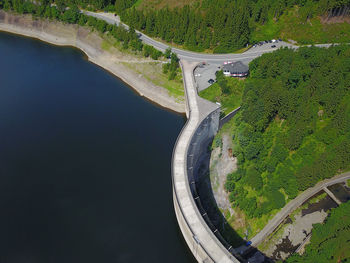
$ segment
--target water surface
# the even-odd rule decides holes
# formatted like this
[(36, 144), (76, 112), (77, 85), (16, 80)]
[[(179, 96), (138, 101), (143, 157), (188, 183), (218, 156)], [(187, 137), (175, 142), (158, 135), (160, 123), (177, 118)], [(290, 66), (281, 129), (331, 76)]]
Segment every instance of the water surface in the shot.
[(184, 122), (183, 117), (156, 107), (138, 96), (129, 88), (115, 77), (85, 60), (81, 52), (72, 48), (56, 47), (31, 39), (0, 33), (0, 248), (0, 262), (13, 263), (58, 263), (167, 262), (194, 262), (178, 228), (173, 208), (171, 187), (170, 164), (173, 145)]

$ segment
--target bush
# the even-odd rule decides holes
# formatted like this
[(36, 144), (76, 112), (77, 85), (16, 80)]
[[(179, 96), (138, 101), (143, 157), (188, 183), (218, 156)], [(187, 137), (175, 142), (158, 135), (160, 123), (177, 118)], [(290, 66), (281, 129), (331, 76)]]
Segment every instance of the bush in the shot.
[(259, 173), (254, 167), (250, 166), (247, 170), (246, 175), (246, 181), (250, 186), (256, 190), (261, 190), (263, 185), (262, 179)]
[(226, 191), (229, 192), (233, 192), (235, 188), (235, 184), (234, 181), (226, 181), (225, 186)]

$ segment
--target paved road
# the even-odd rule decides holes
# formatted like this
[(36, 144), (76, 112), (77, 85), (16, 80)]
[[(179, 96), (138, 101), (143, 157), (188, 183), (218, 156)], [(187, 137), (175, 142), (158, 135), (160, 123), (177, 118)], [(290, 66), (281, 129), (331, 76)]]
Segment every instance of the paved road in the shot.
[[(255, 58), (260, 56), (265, 53), (272, 52), (278, 48), (283, 47), (298, 48), (298, 46), (293, 45), (289, 43), (281, 41), (276, 42), (278, 43), (268, 43), (252, 48), (245, 52), (240, 54), (209, 54), (193, 52), (177, 48), (172, 48), (172, 51), (177, 54), (179, 58), (189, 61), (204, 62), (208, 62), (212, 63), (221, 64), (226, 61), (235, 61), (240, 60), (247, 64)], [(111, 13), (95, 12), (86, 11), (82, 11), (87, 15), (95, 17), (99, 19), (105, 20), (108, 24), (114, 24), (124, 26), (125, 28), (129, 28), (127, 25), (121, 22), (119, 17)], [(140, 39), (145, 43), (154, 47), (159, 50), (163, 52), (169, 47), (167, 44), (157, 41), (139, 31), (135, 30), (140, 35)], [(324, 47), (328, 47), (333, 44), (320, 44), (314, 46)], [(275, 48), (271, 48), (271, 45), (275, 45)]]
[(272, 218), (264, 228), (264, 229), (251, 239), (252, 246), (256, 247), (275, 230), (277, 226), (281, 224), (284, 219), (293, 211), (301, 205), (307, 200), (320, 191), (324, 188), (334, 184), (342, 182), (346, 180), (350, 179), (350, 172), (348, 172), (323, 181), (318, 183), (317, 185), (313, 187), (308, 189), (287, 204), (280, 212), (276, 214), (274, 218)]
[[(289, 47), (297, 48), (297, 46), (281, 41), (273, 44), (276, 45), (276, 48), (271, 48), (271, 43), (264, 44), (264, 45), (249, 49), (249, 50), (241, 54), (210, 54), (198, 53), (184, 50), (176, 48), (172, 48), (172, 51), (176, 53), (180, 58), (185, 60), (192, 61), (202, 62), (203, 61), (220, 64), (226, 61), (231, 61), (239, 60), (248, 62), (264, 53), (271, 52), (278, 48), (286, 46)], [(128, 28), (128, 26), (122, 23), (119, 17), (114, 15), (110, 13), (101, 13), (86, 11), (82, 11), (87, 15), (95, 17), (99, 19), (105, 20), (108, 24), (114, 24)], [(163, 52), (170, 46), (161, 42), (155, 40), (151, 38), (139, 31), (135, 31), (140, 35), (140, 39), (145, 43), (154, 47)]]
[[(281, 41), (273, 44), (277, 47), (272, 49), (270, 43), (252, 48), (245, 52), (240, 54), (207, 54), (188, 51), (176, 48), (172, 48), (172, 51), (175, 52), (182, 61), (186, 65), (187, 61), (208, 62), (214, 64), (221, 64), (226, 61), (235, 61), (240, 60), (247, 64), (255, 58), (260, 56), (265, 53), (271, 52), (281, 47), (299, 48), (297, 46)], [(319, 183), (314, 187), (307, 190), (290, 202), (266, 225), (262, 231), (252, 238), (252, 246), (257, 246), (269, 235), (273, 232), (276, 227), (295, 209), (308, 199), (325, 187), (338, 183), (350, 178), (350, 173), (347, 173)], [(197, 96), (195, 90), (189, 87), (194, 86), (190, 83), (186, 83), (186, 79), (192, 79), (192, 73), (187, 70), (184, 72), (185, 88), (187, 95), (187, 102), (191, 112), (191, 117), (188, 124), (191, 128), (182, 135), (182, 137), (189, 136), (198, 121), (198, 117), (203, 113), (199, 111), (196, 100), (191, 100), (190, 97)], [(86, 11), (82, 11), (86, 14), (104, 20), (110, 24), (114, 24), (128, 28), (128, 26), (122, 23), (118, 17), (110, 13), (99, 13)], [(163, 52), (170, 46), (155, 40), (151, 38), (139, 31), (135, 31), (140, 35), (140, 39), (145, 43), (152, 46)], [(328, 47), (333, 44), (321, 44), (314, 46), (324, 47)], [(200, 227), (197, 222), (192, 222), (193, 228)], [(184, 188), (184, 179), (182, 177), (181, 188)], [(181, 161), (184, 162), (184, 156), (178, 156)], [(193, 71), (193, 65), (187, 65)], [(176, 173), (180, 174), (182, 171), (177, 170)], [(182, 166), (178, 163), (180, 167)]]

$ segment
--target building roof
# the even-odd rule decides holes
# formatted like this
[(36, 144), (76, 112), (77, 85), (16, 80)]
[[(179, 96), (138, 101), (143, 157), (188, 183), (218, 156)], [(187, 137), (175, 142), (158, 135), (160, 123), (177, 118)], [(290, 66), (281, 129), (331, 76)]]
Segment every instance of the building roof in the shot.
[(249, 67), (244, 64), (240, 61), (236, 61), (238, 62), (235, 62), (227, 64), (224, 65), (223, 68), (224, 71), (228, 71), (232, 74), (241, 73), (248, 73), (249, 71)]

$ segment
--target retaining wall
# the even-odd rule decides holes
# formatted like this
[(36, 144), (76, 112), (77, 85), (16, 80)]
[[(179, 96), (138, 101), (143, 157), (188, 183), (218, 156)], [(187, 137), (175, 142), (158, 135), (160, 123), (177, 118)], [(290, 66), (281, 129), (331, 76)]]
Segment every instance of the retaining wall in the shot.
[(198, 97), (193, 84), (193, 64), (188, 64), (188, 67), (192, 70), (191, 75), (188, 69), (183, 69), (186, 95), (187, 97), (189, 118), (179, 136), (175, 145), (172, 162), (173, 198), (176, 216), (183, 235), (188, 245), (197, 261), (206, 263), (215, 262), (239, 262), (233, 255), (233, 248), (229, 246), (221, 236), (219, 232), (210, 221), (201, 203), (200, 197), (197, 195), (196, 182), (200, 179), (197, 175), (197, 170), (201, 163), (203, 152), (206, 152), (219, 128), (219, 122), (220, 110), (217, 105), (204, 100)]

